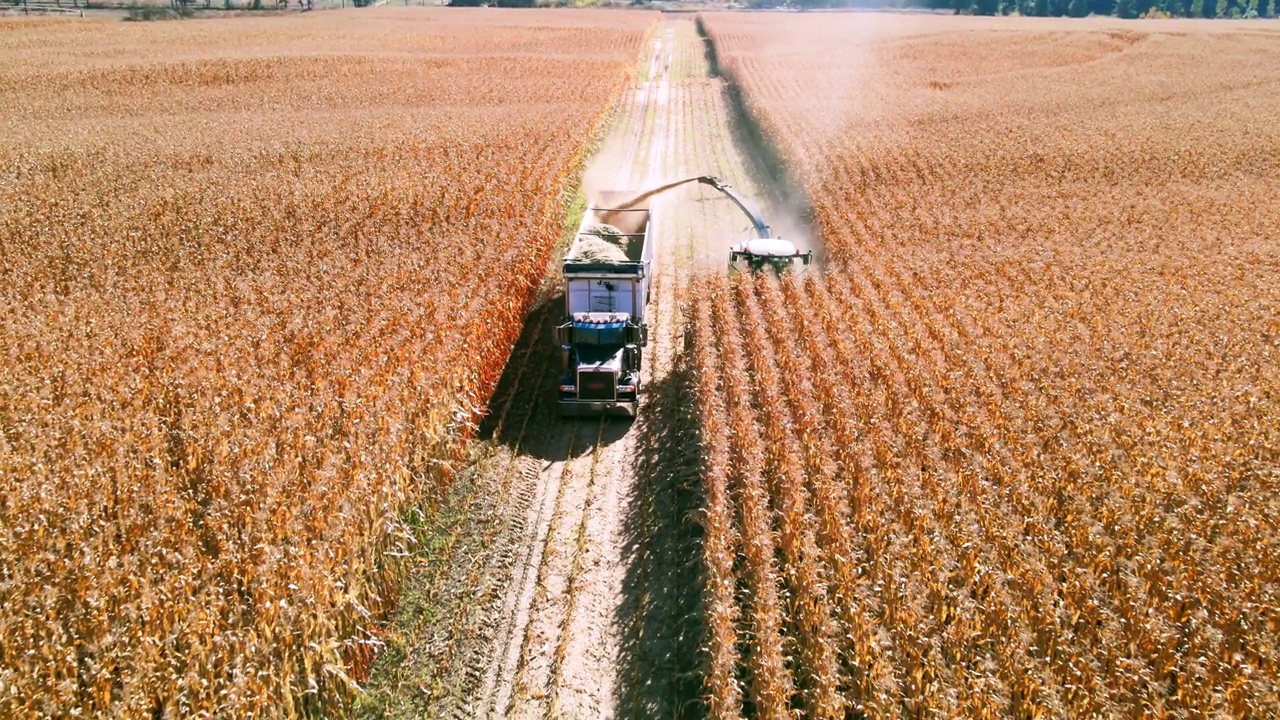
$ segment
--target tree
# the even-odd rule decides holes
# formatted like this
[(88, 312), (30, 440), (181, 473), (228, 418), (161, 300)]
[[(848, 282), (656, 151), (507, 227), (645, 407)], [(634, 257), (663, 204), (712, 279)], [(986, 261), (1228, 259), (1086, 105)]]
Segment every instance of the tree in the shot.
[(1136, 6), (1136, 0), (1118, 0), (1115, 7), (1115, 13), (1118, 17), (1126, 19), (1133, 19), (1138, 17), (1139, 13)]
[(1067, 15), (1078, 18), (1087, 16), (1089, 11), (1089, 0), (1069, 0), (1067, 11)]

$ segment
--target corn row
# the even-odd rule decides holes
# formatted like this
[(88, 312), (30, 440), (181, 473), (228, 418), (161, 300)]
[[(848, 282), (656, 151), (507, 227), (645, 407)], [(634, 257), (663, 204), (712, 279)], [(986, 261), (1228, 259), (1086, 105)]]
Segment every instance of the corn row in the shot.
[(743, 324), (750, 370), (762, 425), (766, 434), (765, 463), (778, 519), (780, 544), (789, 572), (786, 579), (790, 601), (790, 614), (794, 623), (802, 696), (809, 716), (820, 718), (844, 717), (846, 703), (839, 691), (842, 681), (835, 641), (837, 633), (832, 621), (832, 610), (826, 589), (828, 581), (817, 544), (815, 523), (810, 511), (810, 501), (803, 474), (802, 453), (782, 391), (773, 349), (756, 295), (769, 280), (753, 281), (749, 277), (735, 287), (738, 315)]
[(892, 697), (895, 684), (875, 636), (875, 628), (868, 614), (876, 606), (859, 566), (866, 562), (862, 538), (855, 537), (847, 523), (851, 520), (847, 487), (838, 480), (862, 472), (860, 459), (850, 453), (859, 442), (846, 408), (847, 388), (839, 383), (813, 382), (811, 378), (838, 377), (829, 349), (833, 345), (812, 313), (786, 314), (784, 308), (812, 306), (812, 283), (783, 282), (781, 292), (770, 282), (761, 298), (770, 326), (780, 329), (792, 327), (794, 334), (783, 332), (776, 336), (783, 383), (797, 426), (796, 433), (805, 440), (805, 473), (812, 484), (821, 543), (832, 580), (830, 590), (838, 607), (845, 638), (840, 651), (852, 683), (851, 704), (877, 717), (894, 717), (898, 708)]
[[(706, 592), (708, 635), (710, 661), (705, 683), (709, 715), (713, 718), (740, 718), (742, 694), (737, 677), (739, 607), (737, 603), (737, 582), (734, 572), (734, 554), (738, 542), (728, 485), (728, 475), (731, 462), (727, 443), (728, 427), (719, 370), (719, 358), (712, 329), (714, 325), (711, 304), (699, 303), (694, 306), (694, 338), (693, 359), (697, 374), (697, 413), (706, 451), (703, 481), (706, 497), (704, 544), (704, 560), (708, 577)], [(704, 285), (694, 287), (695, 294), (708, 298), (712, 292)]]
[[(751, 697), (762, 717), (781, 718), (786, 716), (794, 689), (792, 678), (786, 666), (787, 649), (784, 645), (782, 608), (775, 558), (776, 543), (768, 492), (763, 476), (765, 462), (760, 430), (752, 404), (750, 375), (743, 341), (734, 333), (718, 333), (724, 392), (729, 424), (727, 441), (731, 455), (730, 479), (740, 515), (748, 612), (747, 617), (753, 642), (746, 661), (750, 677)], [(729, 327), (734, 320), (732, 289), (724, 286), (720, 291), (712, 291), (710, 299), (715, 310), (713, 327)]]

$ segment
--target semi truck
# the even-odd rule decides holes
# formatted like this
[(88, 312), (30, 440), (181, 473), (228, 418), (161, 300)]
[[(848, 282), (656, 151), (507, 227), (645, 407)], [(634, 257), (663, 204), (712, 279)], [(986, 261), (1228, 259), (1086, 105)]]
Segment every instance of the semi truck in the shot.
[(587, 209), (571, 246), (563, 261), (566, 305), (564, 319), (554, 328), (563, 366), (559, 383), (559, 406), (562, 416), (605, 414), (636, 417), (641, 381), (642, 354), (649, 337), (645, 317), (652, 261), (651, 212), (648, 202), (625, 202), (635, 193), (605, 192)]

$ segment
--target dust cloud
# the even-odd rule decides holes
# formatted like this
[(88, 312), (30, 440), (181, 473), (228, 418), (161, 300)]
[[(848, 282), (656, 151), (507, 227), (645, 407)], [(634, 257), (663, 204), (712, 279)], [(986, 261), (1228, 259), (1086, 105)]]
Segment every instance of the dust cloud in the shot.
[[(927, 32), (919, 14), (883, 12), (843, 13), (836, 23), (829, 13), (789, 14), (780, 19), (775, 13), (727, 16), (713, 21), (744, 35), (768, 38), (759, 46), (717, 58), (728, 91), (736, 139), (761, 197), (765, 220), (771, 223), (774, 235), (815, 253), (815, 264), (821, 267), (825, 250), (820, 233), (812, 226), (812, 202), (791, 171), (797, 165), (821, 171), (829, 147), (850, 142), (850, 138), (879, 132), (884, 111), (894, 100), (884, 82), (885, 62), (893, 59), (898, 43)], [(804, 120), (798, 143), (783, 147), (762, 128), (758, 112), (771, 109), (789, 116), (798, 113)], [(771, 86), (747, 102), (745, 95), (750, 93), (750, 77), (739, 74), (744, 57), (769, 63)]]
[(617, 189), (621, 186), (620, 178), (626, 176), (625, 164), (626, 144), (619, 139), (611, 136), (592, 159), (583, 174), (582, 181), (583, 190), (590, 205), (598, 204), (604, 192)]

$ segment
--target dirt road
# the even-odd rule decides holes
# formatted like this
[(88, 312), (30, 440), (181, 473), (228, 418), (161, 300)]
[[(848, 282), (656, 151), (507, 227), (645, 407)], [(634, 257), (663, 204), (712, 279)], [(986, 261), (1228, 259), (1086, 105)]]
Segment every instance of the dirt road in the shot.
[[(556, 271), (550, 271), (542, 303), (533, 311), (490, 409), (485, 448), (448, 502), (458, 509), (432, 529), (441, 544), (416, 574), (361, 706), (370, 716), (556, 718), (670, 717), (699, 716), (700, 582), (698, 451), (687, 411), (690, 389), (682, 355), (685, 291), (694, 266), (723, 267), (729, 245), (749, 237), (750, 222), (725, 196), (700, 184), (658, 195), (652, 203), (657, 242), (641, 416), (637, 421), (558, 418), (554, 395), (559, 359), (549, 332), (562, 310)], [(754, 202), (763, 202), (751, 177), (761, 177), (737, 139), (725, 82), (716, 78), (692, 19), (666, 19), (655, 31), (634, 92), (625, 99), (607, 139), (584, 176), (588, 191), (650, 188), (676, 178), (718, 174)]]

